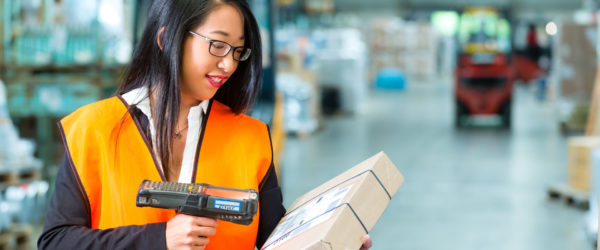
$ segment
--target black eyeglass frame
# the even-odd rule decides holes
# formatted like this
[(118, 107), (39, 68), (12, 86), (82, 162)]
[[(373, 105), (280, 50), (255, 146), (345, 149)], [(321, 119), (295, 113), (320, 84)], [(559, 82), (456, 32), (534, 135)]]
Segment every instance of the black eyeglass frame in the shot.
[[(237, 61), (245, 61), (250, 57), (251, 53), (252, 52), (250, 48), (247, 48), (243, 46), (235, 47), (228, 43), (223, 41), (208, 38), (196, 33), (192, 31), (188, 32), (193, 35), (203, 39), (209, 42), (209, 46), (208, 49), (210, 54), (217, 57), (223, 57), (228, 56), (229, 52), (234, 51), (232, 58)], [(227, 50), (226, 51), (223, 55), (214, 54), (211, 50), (212, 47), (214, 42), (217, 42), (222, 43), (228, 46)], [(235, 51), (241, 49), (240, 55), (239, 58), (236, 58), (235, 53)]]

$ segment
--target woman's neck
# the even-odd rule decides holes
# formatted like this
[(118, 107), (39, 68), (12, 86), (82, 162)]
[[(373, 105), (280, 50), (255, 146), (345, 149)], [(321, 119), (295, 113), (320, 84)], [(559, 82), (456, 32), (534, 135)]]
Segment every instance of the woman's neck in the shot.
[(187, 123), (187, 118), (190, 108), (198, 105), (202, 102), (190, 96), (184, 95), (182, 92), (181, 99), (179, 110), (178, 125), (181, 126), (185, 126)]
[[(201, 101), (196, 99), (193, 97), (182, 93), (181, 96), (179, 108), (179, 113), (176, 126), (178, 126), (174, 129), (182, 128), (186, 126), (187, 124), (187, 117), (192, 106), (193, 107), (198, 105), (202, 102)], [(154, 102), (156, 98), (156, 92), (152, 90), (152, 98), (150, 98), (150, 104), (152, 110)]]

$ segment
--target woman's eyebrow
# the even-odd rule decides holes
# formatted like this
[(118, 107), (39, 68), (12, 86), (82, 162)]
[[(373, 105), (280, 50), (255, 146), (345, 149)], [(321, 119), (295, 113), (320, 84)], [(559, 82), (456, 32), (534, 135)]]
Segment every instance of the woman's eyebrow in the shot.
[[(225, 32), (226, 31), (217, 30), (215, 31), (209, 32), (213, 34), (218, 34), (228, 37), (230, 36), (229, 33)], [(243, 40), (245, 40), (245, 38), (246, 37), (242, 36), (238, 39)]]

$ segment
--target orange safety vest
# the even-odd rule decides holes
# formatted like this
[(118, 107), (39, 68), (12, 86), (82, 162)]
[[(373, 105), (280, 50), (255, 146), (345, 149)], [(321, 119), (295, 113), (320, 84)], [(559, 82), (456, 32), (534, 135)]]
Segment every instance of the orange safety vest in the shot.
[[(77, 175), (81, 191), (87, 198), (91, 218), (91, 227), (95, 229), (105, 229), (129, 225), (140, 225), (167, 221), (177, 214), (172, 210), (143, 207), (136, 207), (136, 197), (139, 184), (145, 179), (156, 181), (165, 181), (164, 175), (156, 163), (157, 162), (137, 120), (128, 111), (129, 106), (119, 95), (83, 107), (62, 119), (59, 123), (72, 169)], [(246, 115), (236, 115), (225, 105), (213, 99), (209, 106), (206, 119), (198, 146), (193, 179), (197, 183), (207, 183), (213, 185), (232, 188), (260, 190), (261, 181), (266, 176), (272, 161), (272, 152), (269, 135), (265, 124)], [(251, 225), (245, 226), (219, 220), (216, 235), (209, 237), (210, 241), (206, 249), (254, 249), (258, 228), (258, 212)]]

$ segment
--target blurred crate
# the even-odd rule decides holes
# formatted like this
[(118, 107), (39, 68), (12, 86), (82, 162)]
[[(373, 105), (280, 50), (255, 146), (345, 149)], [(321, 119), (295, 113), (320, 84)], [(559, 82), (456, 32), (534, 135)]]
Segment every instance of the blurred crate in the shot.
[(561, 199), (568, 205), (582, 209), (586, 209), (590, 208), (590, 197), (592, 182), (592, 167), (593, 161), (592, 154), (595, 150), (600, 149), (600, 137), (582, 136), (577, 137), (572, 137), (568, 139), (568, 155), (567, 178), (567, 184), (562, 183), (553, 185), (549, 187), (548, 192), (549, 197), (553, 199)]
[(381, 69), (377, 74), (375, 82), (375, 86), (380, 89), (388, 89), (403, 90), (405, 89), (406, 81), (405, 75), (402, 71), (395, 69)]

